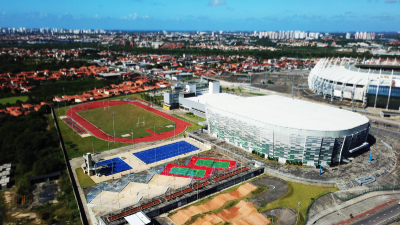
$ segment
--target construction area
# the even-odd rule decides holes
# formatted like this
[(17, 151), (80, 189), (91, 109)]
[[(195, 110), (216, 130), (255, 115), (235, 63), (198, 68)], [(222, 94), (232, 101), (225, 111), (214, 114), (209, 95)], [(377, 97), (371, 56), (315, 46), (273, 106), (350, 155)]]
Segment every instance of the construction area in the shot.
[[(194, 199), (201, 198), (213, 192), (250, 178), (263, 172), (263, 169), (251, 169), (255, 166), (224, 151), (218, 150), (211, 150), (211, 146), (198, 140), (190, 138), (185, 138), (152, 145), (139, 149), (132, 149), (113, 155), (101, 157), (89, 153), (83, 156), (85, 163), (80, 166), (96, 184), (83, 189), (87, 204), (88, 215), (93, 222), (109, 224), (119, 224), (125, 220), (123, 218), (139, 211), (143, 211), (151, 218), (159, 214), (165, 208), (165, 204), (176, 202), (176, 206), (184, 203), (177, 203), (179, 199), (190, 197)], [(150, 207), (149, 203), (156, 201), (158, 198), (157, 208)]]

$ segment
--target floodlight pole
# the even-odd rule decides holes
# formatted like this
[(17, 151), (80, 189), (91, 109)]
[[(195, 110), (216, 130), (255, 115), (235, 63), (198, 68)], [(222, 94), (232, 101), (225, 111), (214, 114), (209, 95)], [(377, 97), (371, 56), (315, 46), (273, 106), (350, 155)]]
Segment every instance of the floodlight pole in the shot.
[(135, 146), (133, 144), (133, 129), (132, 131), (132, 151), (133, 151)]
[[(58, 100), (58, 108), (59, 118), (60, 120), (60, 108), (59, 104), (60, 102)], [(400, 126), (399, 125), (399, 127), (400, 127)]]
[(73, 134), (74, 132), (74, 124), (73, 121), (74, 123), (73, 119), (72, 106), (70, 106), (71, 114), (72, 124)]
[(113, 123), (114, 137), (114, 144), (115, 142), (115, 124), (114, 120), (115, 116), (115, 113), (112, 114), (113, 119)]

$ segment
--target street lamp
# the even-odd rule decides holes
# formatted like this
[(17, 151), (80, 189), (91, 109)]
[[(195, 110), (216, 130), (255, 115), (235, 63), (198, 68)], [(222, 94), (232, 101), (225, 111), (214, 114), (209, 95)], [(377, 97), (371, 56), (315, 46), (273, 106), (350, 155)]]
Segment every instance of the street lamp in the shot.
[(299, 209), (301, 205), (301, 204), (302, 203), (298, 202), (298, 212), (296, 221), (296, 225), (298, 224), (299, 213)]
[(272, 221), (272, 225), (273, 225), (273, 222), (274, 210), (271, 210)]
[(115, 142), (115, 124), (114, 120), (115, 116), (115, 113), (114, 113), (112, 114), (111, 114), (113, 118), (113, 123), (114, 137), (114, 144)]
[(132, 151), (133, 151), (135, 147), (134, 148), (133, 141), (133, 129), (132, 132)]

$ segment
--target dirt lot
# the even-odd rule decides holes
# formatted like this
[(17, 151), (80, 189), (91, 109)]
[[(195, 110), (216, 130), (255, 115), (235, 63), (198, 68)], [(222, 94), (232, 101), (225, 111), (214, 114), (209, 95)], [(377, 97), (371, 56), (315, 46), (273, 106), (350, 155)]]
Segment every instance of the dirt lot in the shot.
[(188, 208), (182, 210), (178, 210), (176, 214), (175, 214), (170, 217), (172, 221), (174, 221), (177, 225), (181, 225), (188, 221), (191, 217), (195, 215), (200, 214), (214, 210), (219, 208), (223, 206), (225, 202), (239, 198), (244, 196), (248, 194), (252, 191), (256, 189), (257, 187), (249, 183), (240, 186), (237, 190), (232, 192), (219, 195), (215, 197), (211, 200), (205, 203), (198, 206), (191, 206)]
[(271, 221), (261, 214), (257, 212), (257, 210), (252, 203), (242, 200), (236, 205), (217, 214), (213, 213), (214, 214), (207, 215), (203, 218), (197, 220), (193, 225), (212, 225), (220, 223), (228, 222), (235, 225), (254, 225), (271, 224)]

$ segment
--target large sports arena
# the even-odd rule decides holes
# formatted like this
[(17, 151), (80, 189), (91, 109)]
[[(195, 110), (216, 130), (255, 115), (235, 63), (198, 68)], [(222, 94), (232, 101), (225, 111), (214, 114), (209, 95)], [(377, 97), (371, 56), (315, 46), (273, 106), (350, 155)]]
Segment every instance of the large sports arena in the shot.
[(309, 88), (317, 93), (322, 94), (324, 98), (328, 97), (332, 100), (337, 99), (347, 99), (353, 101), (361, 101), (366, 106), (390, 109), (399, 109), (400, 103), (400, 66), (398, 61), (394, 60), (390, 60), (372, 59), (360, 61), (356, 59), (342, 58), (327, 58), (319, 60), (310, 73), (308, 80)]
[(247, 98), (239, 97), (235, 99), (229, 98), (224, 99), (225, 95), (220, 94), (206, 101), (206, 113), (210, 133), (215, 136), (251, 152), (255, 151), (283, 162), (290, 161), (299, 162), (311, 166), (327, 166), (347, 157), (351, 153), (366, 146), (367, 137), (369, 132), (369, 120), (363, 116), (349, 111), (309, 102), (275, 95)]

